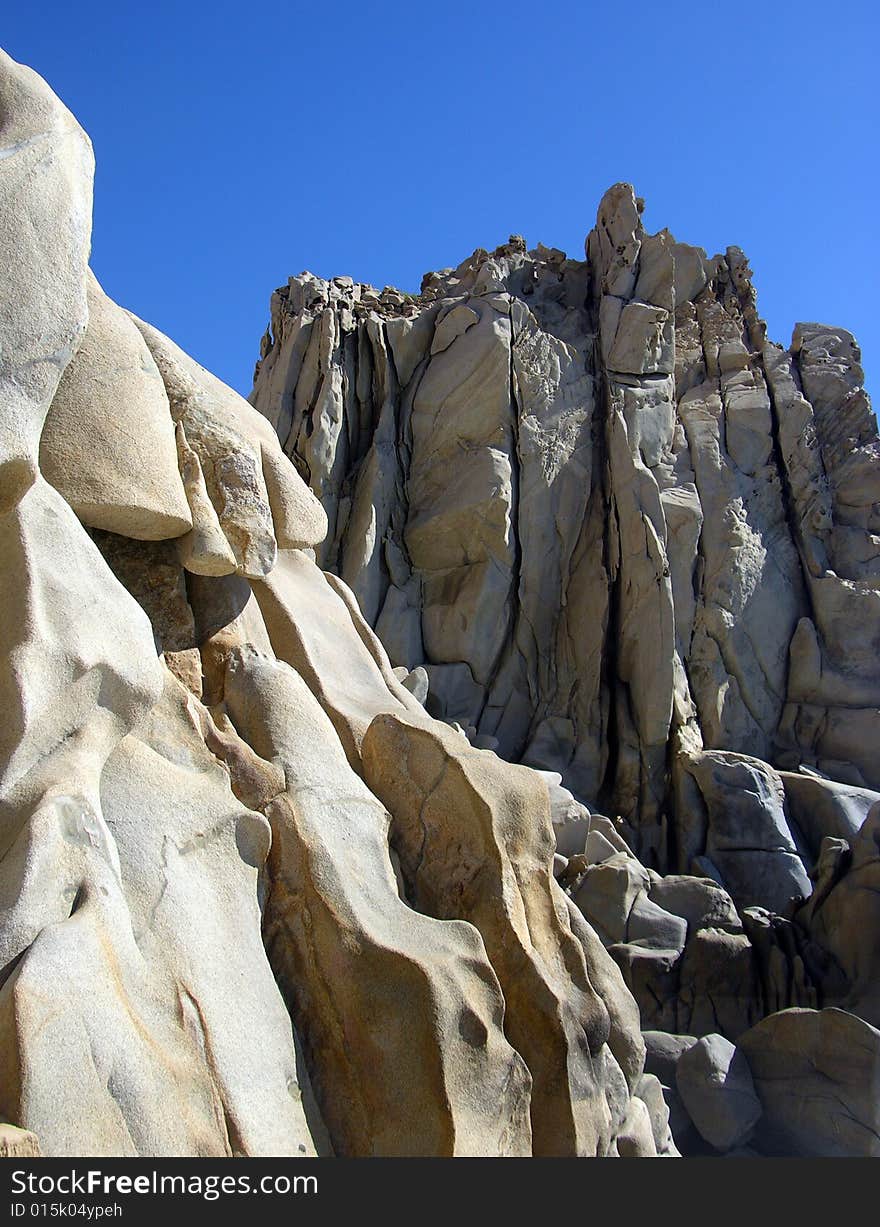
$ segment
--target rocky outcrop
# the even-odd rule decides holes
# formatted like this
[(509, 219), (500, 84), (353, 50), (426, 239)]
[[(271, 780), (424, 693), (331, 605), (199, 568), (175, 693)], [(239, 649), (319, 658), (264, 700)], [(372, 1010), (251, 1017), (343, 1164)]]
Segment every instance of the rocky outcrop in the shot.
[[(491, 253), (480, 248), (457, 268), (426, 274), (418, 296), (303, 272), (275, 293), (251, 397), (326, 512), (329, 530), (316, 555), (352, 590), (404, 686), (457, 733), (429, 735), (390, 715), (362, 723), (365, 778), (394, 813), (391, 830), (410, 897), (436, 915), (486, 916), (492, 887), (478, 833), (493, 811), (469, 822), (466, 842), (431, 813), (455, 814), (473, 804), (450, 781), (488, 749), (507, 761), (510, 782), (528, 765), (546, 782), (557, 855), (552, 869), (569, 906), (608, 950), (640, 1008), (643, 1029), (701, 1038), (687, 1062), (704, 1082), (683, 1095), (673, 1076), (657, 1083), (685, 1150), (759, 1151), (772, 1132), (754, 1128), (760, 1109), (737, 1041), (779, 1011), (835, 1007), (877, 1025), (876, 759), (880, 444), (853, 338), (841, 329), (800, 323), (788, 351), (768, 341), (745, 256), (735, 246), (715, 257), (641, 225), (642, 201), (620, 183), (604, 194), (583, 262), (515, 236)], [(453, 839), (474, 867), (451, 901), (427, 850)], [(405, 792), (383, 780), (383, 763), (420, 763)], [(510, 1007), (506, 976), (523, 987), (529, 975), (497, 968)]]
[[(0, 555), (4, 569), (0, 682), (5, 714), (0, 741), (0, 1115), (3, 1151), (57, 1155), (595, 1155), (675, 1153), (658, 1084), (646, 1078), (637, 1007), (610, 955), (553, 878), (555, 848), (548, 782), (536, 771), (509, 766), (426, 713), (417, 696), (421, 675), (403, 685), (346, 583), (315, 565), (328, 529), (327, 510), (298, 475), (266, 419), (161, 334), (108, 300), (88, 269), (92, 168), (89, 140), (40, 77), (3, 55), (0, 59), (0, 201), (8, 299), (0, 316)], [(332, 455), (331, 425), (311, 433), (313, 457)], [(477, 673), (495, 668), (490, 646)], [(422, 480), (434, 483), (425, 450)]]
[[(480, 249), (458, 267), (425, 275), (419, 296), (303, 274), (275, 293), (251, 397), (325, 508), (330, 528), (319, 559), (348, 583), (397, 666), (427, 671), (429, 709), (508, 759), (556, 773), (581, 803), (623, 817), (630, 844), (645, 863), (662, 872), (706, 872), (706, 857), (740, 901), (781, 908), (809, 886), (778, 771), (786, 772), (816, 853), (822, 834), (803, 812), (797, 773), (858, 789), (875, 788), (872, 731), (876, 714), (875, 513), (880, 448), (852, 338), (840, 330), (799, 324), (789, 352), (767, 342), (744, 254), (735, 247), (715, 257), (642, 227), (640, 202), (627, 185), (616, 185), (603, 197), (583, 262), (515, 237), (491, 253)], [(723, 832), (717, 822), (751, 770), (757, 789), (748, 831)], [(753, 868), (768, 879), (755, 896)]]
[(0, 249), (9, 270), (0, 320), (0, 695), (0, 1151), (8, 1155), (670, 1156), (674, 1154), (876, 1153), (880, 783), (874, 756), (877, 435), (848, 333), (800, 324), (789, 352), (767, 343), (742, 252), (714, 257), (641, 227), (641, 204), (625, 184), (606, 192), (582, 262), (517, 239), (426, 279), (419, 297), (302, 275), (277, 294), (250, 405), (155, 329), (107, 299), (88, 267), (93, 163), (89, 139), (40, 77), (0, 53)]

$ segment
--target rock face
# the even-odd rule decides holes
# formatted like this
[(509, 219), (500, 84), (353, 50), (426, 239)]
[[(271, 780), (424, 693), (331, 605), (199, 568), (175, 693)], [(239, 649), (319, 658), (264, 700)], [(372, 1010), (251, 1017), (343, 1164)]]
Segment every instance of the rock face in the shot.
[[(518, 238), (424, 278), (418, 296), (304, 273), (274, 293), (251, 398), (327, 514), (328, 531), (316, 558), (351, 590), (405, 687), (459, 736), (414, 731), (411, 721), (368, 709), (359, 746), (367, 782), (393, 813), (391, 833), (406, 890), (421, 911), (472, 918), (483, 934), (510, 1009), (536, 969), (505, 970), (492, 953), (512, 915), (495, 937), (484, 928), (493, 897), (515, 898), (493, 884), (479, 830), (507, 825), (485, 790), (476, 808), (465, 782), (487, 750), (510, 762), (509, 782), (530, 766), (548, 788), (558, 887), (614, 960), (648, 1031), (703, 1038), (685, 1062), (703, 1081), (644, 1083), (648, 1114), (659, 1090), (687, 1147), (753, 1151), (774, 1134), (754, 1127), (761, 1109), (736, 1041), (779, 1010), (833, 1007), (878, 1025), (877, 739), (880, 704), (880, 444), (853, 337), (842, 329), (800, 323), (788, 351), (768, 341), (745, 256), (737, 247), (715, 257), (641, 225), (642, 201), (619, 183), (602, 198), (582, 262)], [(543, 1081), (512, 1016), (505, 1028), (532, 1071), (534, 1145), (544, 1144)], [(436, 873), (452, 838), (470, 866), (449, 903), (450, 880)], [(473, 811), (465, 839), (431, 814)], [(384, 778), (401, 760), (414, 765), (405, 784)], [(516, 859), (494, 871), (522, 882)], [(501, 944), (511, 958), (519, 942), (513, 927)], [(571, 1060), (562, 1042), (550, 1067)], [(622, 1147), (637, 1146), (635, 1122)]]
[[(330, 527), (318, 559), (347, 582), (397, 667), (426, 669), (431, 713), (458, 723), (505, 758), (550, 771), (586, 806), (623, 817), (633, 850), (652, 868), (688, 874), (707, 857), (739, 903), (781, 908), (808, 890), (801, 833), (790, 826), (796, 811), (816, 852), (824, 830), (814, 830), (798, 773), (867, 791), (878, 786), (874, 731), (878, 704), (880, 442), (863, 387), (858, 350), (848, 332), (799, 324), (789, 352), (767, 342), (745, 256), (736, 247), (717, 257), (643, 228), (633, 189), (619, 183), (604, 195), (581, 262), (515, 237), (491, 253), (480, 249), (458, 267), (426, 275), (418, 297), (303, 273), (276, 292), (251, 397), (324, 507)], [(733, 794), (754, 796), (732, 815)], [(799, 796), (789, 805), (780, 769)]]
[[(0, 1122), (0, 1149), (12, 1153), (66, 1155), (597, 1155), (674, 1153), (659, 1085), (646, 1076), (637, 1007), (612, 958), (553, 877), (555, 841), (547, 779), (525, 766), (516, 770), (424, 711), (425, 674), (398, 676), (348, 586), (313, 561), (328, 531), (327, 511), (285, 455), (267, 419), (153, 328), (109, 301), (88, 269), (92, 168), (89, 140), (40, 77), (3, 55), (0, 62), (2, 252), (10, 272), (0, 324), (0, 557), (3, 561), (0, 772)], [(448, 343), (471, 326), (468, 314), (447, 323)], [(314, 457), (332, 455), (331, 436), (314, 433)], [(496, 343), (488, 315), (476, 353)], [(495, 669), (491, 645), (476, 672)], [(437, 485), (424, 451), (422, 481)], [(448, 634), (437, 602), (436, 635)], [(418, 849), (420, 823), (431, 846)]]
[(756, 1094), (750, 1070), (744, 1053), (720, 1035), (710, 1035), (699, 1040), (682, 1054), (676, 1065), (676, 1085), (685, 1107), (705, 1140), (720, 1151), (728, 1151), (745, 1142), (762, 1114), (762, 1105)]
[(742, 252), (713, 257), (642, 228), (639, 203), (625, 184), (606, 193), (582, 263), (517, 239), (426, 279), (420, 297), (302, 275), (278, 293), (250, 405), (156, 330), (107, 299), (88, 267), (93, 162), (88, 138), (39, 76), (0, 53), (0, 247), (8, 272), (0, 321), (0, 696), (0, 1152), (9, 1155), (647, 1156), (715, 1152), (873, 1153), (876, 1148), (880, 783), (872, 745), (877, 715), (877, 437), (849, 334), (801, 324), (787, 353), (766, 342)]

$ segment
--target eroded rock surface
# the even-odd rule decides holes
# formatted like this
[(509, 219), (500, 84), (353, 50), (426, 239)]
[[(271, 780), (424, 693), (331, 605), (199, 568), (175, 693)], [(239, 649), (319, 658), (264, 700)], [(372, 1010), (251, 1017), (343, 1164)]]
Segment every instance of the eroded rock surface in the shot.
[[(642, 202), (625, 183), (604, 195), (581, 261), (515, 236), (492, 252), (478, 249), (457, 268), (426, 274), (418, 296), (303, 272), (274, 293), (251, 398), (326, 511), (329, 530), (317, 558), (352, 594), (386, 648), (398, 681), (456, 733), (431, 736), (407, 718), (351, 709), (341, 734), (393, 814), (391, 829), (408, 892), (434, 915), (476, 915), (490, 952), (488, 870), (476, 892), (470, 875), (453, 897), (427, 848), (448, 846), (451, 833), (430, 817), (471, 805), (450, 780), (486, 752), (535, 770), (547, 788), (556, 854), (551, 870), (570, 910), (607, 949), (640, 1008), (642, 1028), (729, 1046), (778, 1010), (836, 1007), (877, 1025), (877, 755), (880, 546), (880, 442), (851, 333), (821, 324), (798, 324), (788, 351), (768, 340), (745, 255), (735, 246), (716, 256), (642, 227)], [(687, 1151), (761, 1148), (752, 1112), (691, 1120), (669, 1075), (658, 1085)], [(415, 763), (407, 785), (383, 780), (383, 763)], [(476, 813), (467, 830), (474, 876), (483, 864)], [(641, 1153), (638, 1109), (621, 1144), (628, 1153)], [(536, 1114), (543, 1078), (532, 1065), (535, 1144), (544, 1128)]]
[[(0, 62), (0, 200), (8, 278), (0, 321), (0, 555), (3, 561), (0, 780), (0, 1115), (4, 1153), (100, 1155), (570, 1155), (675, 1153), (659, 1086), (646, 1078), (637, 1007), (609, 953), (553, 878), (555, 848), (548, 783), (538, 772), (509, 765), (426, 713), (427, 671), (396, 675), (384, 648), (349, 585), (314, 562), (328, 531), (327, 511), (290, 462), (267, 419), (157, 331), (108, 300), (88, 269), (92, 168), (89, 139), (37, 75), (4, 56)], [(432, 817), (435, 843), (415, 877), (412, 804), (438, 754), (453, 790)], [(475, 363), (505, 344), (492, 316), (465, 312), (446, 324), (446, 345), (474, 330)], [(487, 525), (481, 562), (501, 575), (509, 562), (503, 519)], [(470, 564), (456, 556), (457, 580), (437, 571), (436, 637), (449, 635), (443, 612)], [(421, 481), (436, 488), (430, 424), (424, 420)], [(463, 427), (484, 438), (466, 390), (457, 400)], [(326, 461), (333, 449), (331, 429), (312, 433), (312, 454)], [(491, 643), (472, 663), (483, 680), (497, 667)], [(479, 599), (497, 612), (495, 579)]]
[(581, 262), (519, 238), (426, 278), (418, 297), (302, 274), (277, 294), (250, 405), (159, 332), (106, 298), (88, 268), (93, 161), (88, 137), (37, 74), (0, 54), (0, 252), (8, 269), (0, 315), (0, 696), (0, 1151), (8, 1155), (624, 1155), (876, 1152), (880, 786), (874, 744), (877, 722), (878, 440), (852, 338), (841, 330), (800, 324), (788, 352), (767, 342), (742, 252), (714, 256), (643, 228), (632, 188), (616, 184), (603, 198)]
[[(396, 666), (427, 670), (429, 711), (464, 727), (503, 757), (551, 772), (586, 806), (623, 817), (635, 852), (653, 869), (689, 873), (706, 856), (741, 900), (776, 908), (809, 888), (779, 778), (758, 785), (752, 829), (736, 837), (717, 829), (725, 790), (740, 791), (746, 756), (792, 775), (802, 769), (858, 789), (875, 787), (871, 747), (877, 701), (876, 516), (880, 448), (853, 339), (843, 330), (799, 324), (790, 352), (768, 343), (744, 254), (733, 246), (717, 257), (644, 228), (632, 188), (618, 183), (602, 198), (583, 262), (515, 237), (491, 253), (480, 248), (457, 268), (425, 275), (419, 296), (303, 273), (276, 292), (251, 397), (323, 505), (331, 527), (318, 558), (349, 585)], [(750, 901), (748, 857), (775, 854), (764, 891)]]

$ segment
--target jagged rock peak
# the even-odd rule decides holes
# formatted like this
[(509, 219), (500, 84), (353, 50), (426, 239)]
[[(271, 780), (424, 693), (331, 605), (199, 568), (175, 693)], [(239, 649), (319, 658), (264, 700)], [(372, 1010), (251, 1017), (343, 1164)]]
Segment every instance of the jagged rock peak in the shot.
[[(856, 630), (850, 660), (842, 664), (838, 605), (852, 589), (875, 626), (877, 437), (855, 344), (845, 330), (798, 324), (790, 351), (768, 343), (746, 257), (736, 246), (710, 258), (665, 230), (648, 235), (633, 186), (620, 183), (604, 193), (582, 262), (515, 237), (492, 253), (479, 249), (456, 269), (426, 275), (420, 297), (367, 294), (355, 284), (296, 279), (276, 295), (251, 397), (326, 510), (330, 529), (319, 559), (349, 582), (398, 667), (427, 669), (431, 710), (468, 728), (507, 757), (559, 773), (578, 796), (623, 815), (638, 846), (653, 840), (658, 863), (688, 865), (699, 849), (670, 828), (677, 802), (669, 745), (748, 754), (786, 769), (803, 764), (858, 784), (880, 785), (871, 751), (874, 683), (830, 681), (835, 672), (877, 671), (867, 658), (868, 625)], [(824, 725), (803, 709), (821, 667), (833, 710)], [(838, 698), (849, 684), (860, 714)]]
[[(623, 973), (649, 1032), (706, 1038), (699, 1092), (663, 1068), (665, 1100), (684, 1150), (792, 1147), (819, 1154), (827, 1139), (818, 1120), (804, 1117), (803, 1133), (781, 1130), (772, 1084), (779, 1043), (814, 1044), (846, 1104), (856, 1102), (834, 1061), (838, 1008), (859, 1036), (859, 1069), (870, 1078), (878, 1060), (877, 933), (880, 695), (880, 444), (854, 339), (844, 328), (799, 323), (789, 350), (768, 341), (746, 256), (734, 245), (715, 256), (642, 225), (643, 204), (629, 184), (616, 184), (602, 197), (583, 261), (517, 240), (425, 277), (420, 297), (368, 296), (355, 311), (319, 282), (274, 299), (252, 397), (327, 513), (329, 530), (318, 560), (350, 586), (404, 683), (473, 744), (538, 771), (548, 783), (557, 852), (554, 870), (574, 912), (586, 918)], [(876, 1130), (876, 1111), (858, 1102), (856, 1116)], [(784, 1021), (786, 1007), (802, 1012), (804, 1023)], [(792, 1094), (811, 1094), (806, 1073)]]

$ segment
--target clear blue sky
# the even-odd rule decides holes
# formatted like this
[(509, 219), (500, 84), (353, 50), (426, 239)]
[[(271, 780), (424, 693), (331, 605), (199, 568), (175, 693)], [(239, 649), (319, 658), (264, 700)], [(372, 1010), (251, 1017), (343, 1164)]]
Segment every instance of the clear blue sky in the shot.
[(647, 202), (645, 223), (714, 252), (735, 243), (749, 254), (771, 335), (787, 344), (796, 319), (839, 323), (855, 332), (862, 346), (869, 388), (879, 391), (878, 289), (878, 14), (871, 0), (775, 0), (754, 4), (549, 0), (428, 4), (420, 0), (248, 3), (244, 0), (81, 0), (9, 2), (0, 25), (1, 44), (46, 77), (92, 136), (98, 161), (92, 265), (110, 295), (154, 323), (233, 386), (247, 393), (272, 290), (303, 269), (417, 290), (423, 271), (457, 263), (477, 246), (492, 247), (516, 232), (579, 257), (603, 190), (617, 180), (631, 181)]

